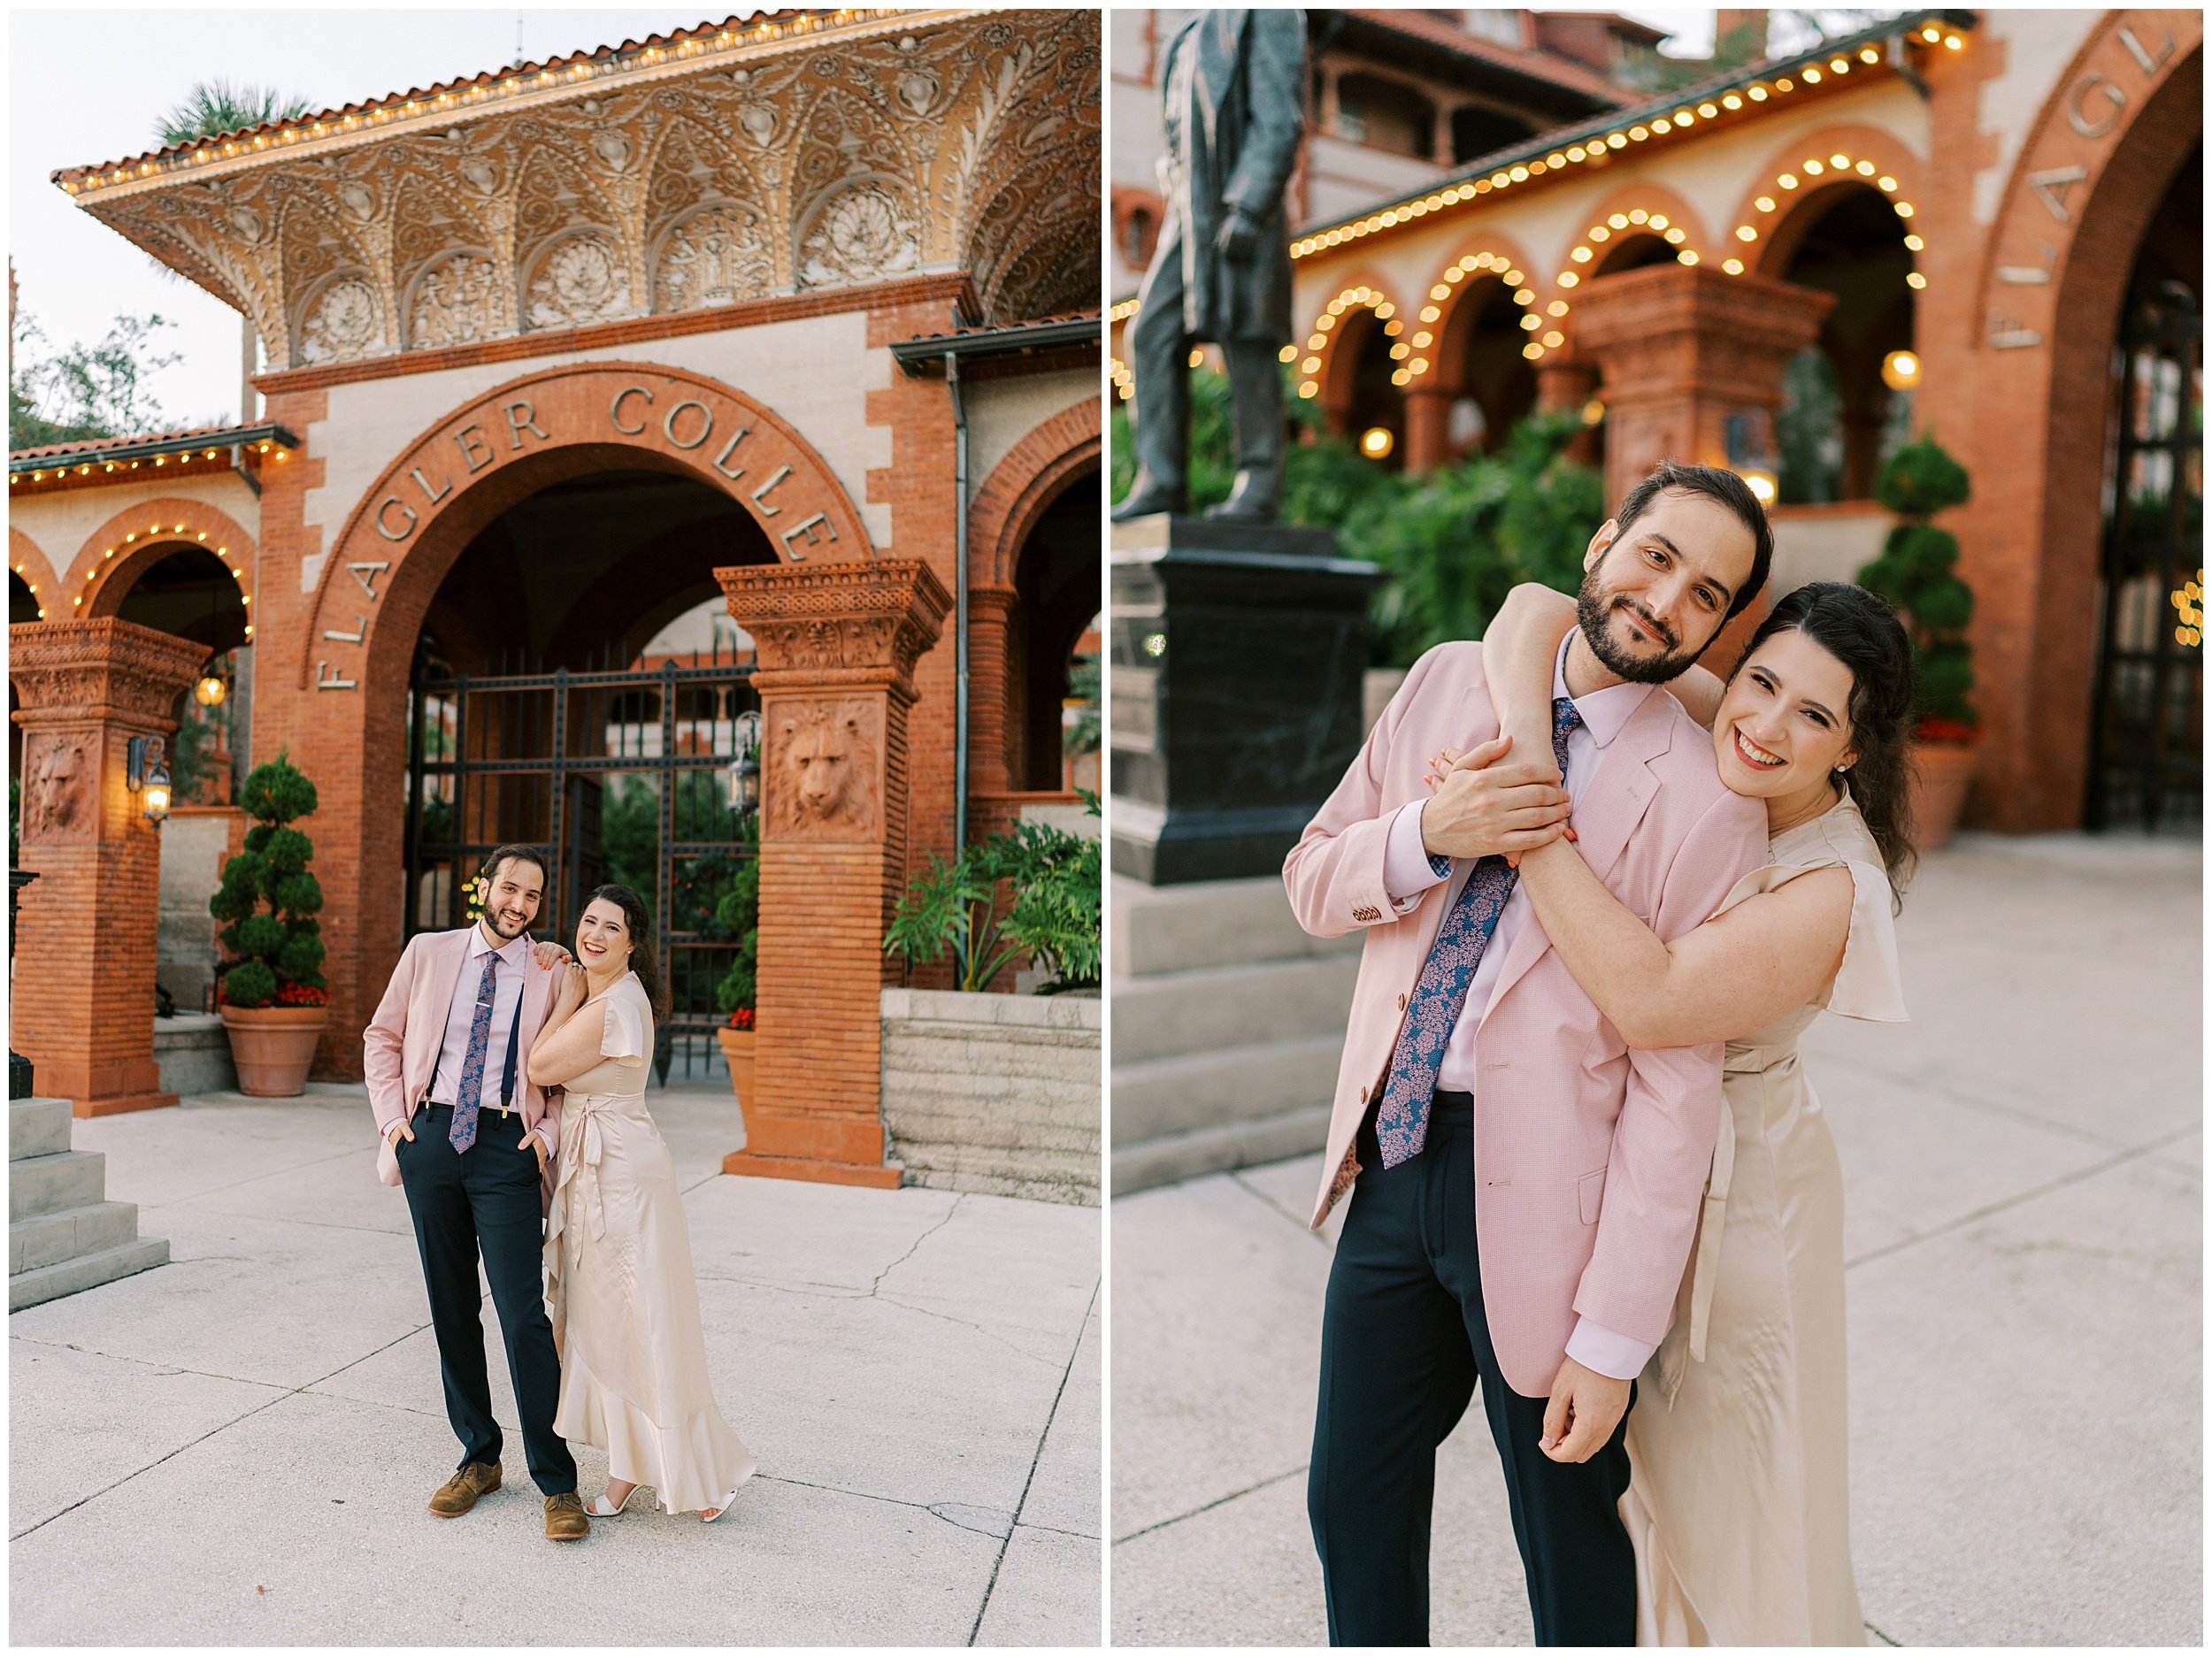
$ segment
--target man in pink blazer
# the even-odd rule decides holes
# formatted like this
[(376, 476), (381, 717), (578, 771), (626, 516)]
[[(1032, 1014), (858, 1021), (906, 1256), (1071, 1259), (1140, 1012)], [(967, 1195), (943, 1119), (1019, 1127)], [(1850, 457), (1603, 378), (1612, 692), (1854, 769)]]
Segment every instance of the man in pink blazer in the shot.
[(1766, 860), (1766, 811), (1720, 786), (1710, 739), (1658, 685), (1685, 669), (1765, 581), (1772, 542), (1762, 507), (1733, 472), (1667, 464), (1634, 489), (1589, 543), (1578, 630), (1563, 646), (1555, 678), (1554, 753), (1445, 772), (1436, 756), (1498, 735), (1478, 642), (1447, 643), (1422, 656), (1284, 865), (1293, 909), (1312, 934), (1367, 931), (1312, 1224), (1354, 1189), (1327, 1292), (1309, 1505), (1335, 1644), (1425, 1644), (1434, 1455), (1479, 1384), (1508, 1482), (1539, 1644), (1628, 1644), (1634, 1642), (1634, 1559), (1616, 1506), (1630, 1478), (1623, 1435), (1634, 1379), (1670, 1325), (1721, 1116), (1720, 1046), (1631, 1052), (1558, 959), (1496, 847), (1516, 801), (1561, 764), (1581, 853), (1617, 897), (1670, 940), (1709, 918), (1737, 879)]
[(559, 1541), (588, 1534), (572, 1453), (554, 1425), (561, 1378), (541, 1280), (542, 1215), (559, 1134), (560, 1102), (527, 1081), (526, 1053), (544, 1019), (559, 975), (539, 965), (528, 929), (541, 904), (547, 872), (538, 854), (524, 846), (501, 846), (486, 862), (484, 913), (474, 926), (411, 939), (364, 1039), (366, 1083), (380, 1138), (379, 1177), (407, 1191), (439, 1349), (448, 1416), (464, 1448), (461, 1465), (428, 1503), (434, 1514), (457, 1517), (501, 1484), (503, 1433), (491, 1410), (478, 1281), (479, 1254), (502, 1326), (530, 1473), (545, 1499), (545, 1534)]

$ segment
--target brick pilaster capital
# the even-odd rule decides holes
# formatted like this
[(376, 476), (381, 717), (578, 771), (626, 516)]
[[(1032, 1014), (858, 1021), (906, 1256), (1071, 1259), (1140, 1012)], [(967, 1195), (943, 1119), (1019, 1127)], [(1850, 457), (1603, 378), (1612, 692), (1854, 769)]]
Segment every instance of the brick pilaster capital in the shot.
[(854, 562), (737, 566), (716, 571), (728, 598), (730, 614), (754, 640), (757, 665), (753, 681), (761, 691), (842, 687), (889, 689), (909, 702), (915, 695), (912, 677), (915, 663), (938, 639), (953, 599), (928, 564), (919, 559), (875, 559)]
[(9, 675), (20, 703), (14, 720), (26, 726), (66, 722), (100, 721), (148, 732), (172, 728), (174, 699), (196, 679), (211, 653), (205, 645), (111, 617), (10, 625)]

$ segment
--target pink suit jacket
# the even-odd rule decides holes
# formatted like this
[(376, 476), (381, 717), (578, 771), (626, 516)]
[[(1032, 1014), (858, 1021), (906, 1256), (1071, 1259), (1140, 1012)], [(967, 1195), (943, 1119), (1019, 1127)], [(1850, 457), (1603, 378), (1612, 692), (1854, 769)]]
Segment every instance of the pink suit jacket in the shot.
[[(468, 952), (471, 927), (419, 934), (409, 941), (373, 1017), (364, 1031), (365, 1070), (371, 1105), (381, 1140), (377, 1173), (383, 1184), (397, 1186), (402, 1183), (396, 1157), (388, 1138), (393, 1123), (409, 1116), (429, 1085), (442, 1047), (449, 1008)], [(561, 1089), (545, 1091), (527, 1080), (527, 1055), (549, 1008), (557, 973), (537, 965), (534, 952), (527, 956), (519, 1015), (517, 1082), (526, 1132), (543, 1120), (557, 1145), (561, 1108)], [(554, 1169), (549, 1154), (543, 1189), (549, 1199)]]
[[(1720, 1045), (1632, 1052), (1571, 977), (1532, 913), (1514, 939), (1477, 1031), (1473, 1157), (1478, 1247), (1489, 1330), (1507, 1383), (1525, 1397), (1548, 1396), (1578, 1316), (1654, 1346), (1667, 1333), (1720, 1125)], [(1476, 643), (1453, 642), (1424, 655), (1285, 863), (1285, 883), (1300, 924), (1317, 936), (1367, 931), (1335, 1096), (1322, 1182), (1311, 1223), (1317, 1229), (1356, 1175), (1356, 1135), (1371, 1098), (1382, 1087), (1409, 997), (1443, 918), (1473, 866), (1466, 861), (1402, 917), (1394, 912), (1383, 879), (1387, 826), (1397, 806), (1426, 796), (1426, 761), (1446, 745), (1463, 750), (1498, 733)], [(1768, 860), (1765, 808), (1720, 785), (1709, 735), (1662, 689), (1649, 695), (1616, 737), (1574, 817), (1581, 854), (1614, 895), (1670, 941), (1710, 917), (1739, 878)]]

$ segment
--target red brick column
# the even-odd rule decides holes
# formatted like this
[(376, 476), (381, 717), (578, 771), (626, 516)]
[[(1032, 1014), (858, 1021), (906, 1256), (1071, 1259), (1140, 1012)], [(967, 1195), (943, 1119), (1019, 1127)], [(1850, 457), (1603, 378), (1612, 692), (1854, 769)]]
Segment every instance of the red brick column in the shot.
[[(1578, 413), (1586, 407), (1599, 381), (1594, 364), (1572, 357), (1552, 357), (1537, 368), (1537, 408), (1540, 411), (1572, 410)], [(1591, 464), (1595, 454), (1595, 429), (1586, 425), (1568, 444), (1564, 452), (1571, 460)]]
[(1403, 464), (1407, 473), (1419, 475), (1432, 471), (1452, 460), (1448, 431), (1453, 396), (1447, 391), (1432, 388), (1405, 392), (1405, 425)]
[(1761, 276), (1731, 276), (1713, 267), (1664, 264), (1607, 277), (1591, 284), (1575, 307), (1577, 353), (1600, 367), (1608, 411), (1605, 483), (1609, 509), (1659, 460), (1726, 465), (1726, 420), (1731, 414), (1780, 409), (1782, 371), (1792, 356), (1815, 341), (1834, 296)]
[(132, 736), (173, 734), (174, 699), (195, 681), (208, 655), (206, 647), (141, 625), (110, 617), (11, 625), (9, 673), (20, 704), (12, 716), (23, 734), (20, 865), (41, 877), (22, 893), (13, 984), (12, 1042), (33, 1062), (42, 1095), (69, 1098), (79, 1118), (174, 1104), (178, 1096), (159, 1091), (152, 1044), (159, 878), (159, 831), (142, 816), (142, 798), (127, 787), (127, 752)]
[(952, 598), (922, 559), (733, 567), (718, 571), (734, 617), (754, 640), (764, 725), (757, 1100), (747, 1104), (747, 1147), (725, 1158), (724, 1171), (893, 1188), (902, 1170), (887, 1164), (879, 1108), (880, 991), (897, 973), (882, 947), (884, 931), (907, 882), (910, 763), (907, 733), (917, 659), (937, 640)]

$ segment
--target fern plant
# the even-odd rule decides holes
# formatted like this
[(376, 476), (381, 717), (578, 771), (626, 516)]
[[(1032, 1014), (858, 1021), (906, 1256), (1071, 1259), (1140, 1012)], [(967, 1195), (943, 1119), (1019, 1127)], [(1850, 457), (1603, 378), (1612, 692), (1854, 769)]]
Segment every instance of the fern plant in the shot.
[[(911, 964), (933, 963), (951, 948), (959, 968), (960, 991), (984, 992), (1006, 967), (1024, 956), (1055, 976), (1044, 993), (1096, 986), (1102, 973), (1102, 842), (1045, 824), (1024, 823), (967, 847), (955, 861), (931, 856), (929, 868), (903, 895), (886, 934), (885, 952), (901, 954)], [(1090, 816), (1101, 814), (1097, 794), (1080, 794)], [(1001, 909), (1001, 886), (1011, 886), (1011, 903)]]
[(318, 801), (315, 786), (280, 752), (276, 759), (253, 768), (240, 788), (237, 802), (256, 824), (245, 835), (242, 851), (226, 861), (219, 890), (208, 905), (214, 917), (227, 923), (218, 938), (233, 959), (222, 969), (222, 999), (235, 1008), (326, 1005), (327, 984), (319, 970), (326, 953), (315, 916), (324, 904), (319, 885), (307, 866), (314, 849), (308, 834), (290, 824), (315, 810)]

